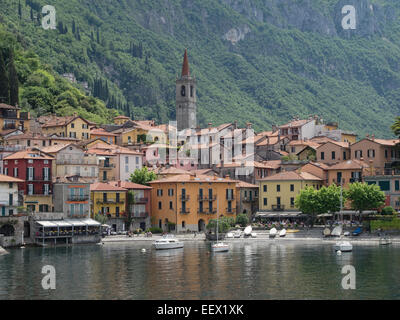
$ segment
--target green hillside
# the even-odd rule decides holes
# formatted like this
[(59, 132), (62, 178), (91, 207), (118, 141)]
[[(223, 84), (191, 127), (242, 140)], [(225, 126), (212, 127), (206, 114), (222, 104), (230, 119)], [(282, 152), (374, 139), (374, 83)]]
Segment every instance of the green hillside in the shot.
[[(188, 48), (191, 71), (198, 80), (198, 117), (200, 125), (215, 124), (237, 120), (241, 126), (250, 120), (256, 130), (270, 129), (272, 124), (279, 124), (295, 116), (306, 117), (311, 114), (320, 114), (325, 120), (339, 121), (341, 128), (355, 131), (361, 135), (372, 133), (384, 137), (392, 136), (389, 128), (395, 116), (400, 114), (400, 3), (396, 0), (353, 0), (343, 1), (321, 0), (222, 0), (142, 0), (94, 1), (86, 0), (52, 1), (57, 13), (57, 30), (44, 30), (40, 24), (41, 7), (49, 3), (41, 0), (21, 0), (20, 7), (18, 0), (2, 0), (0, 4), (0, 25), (15, 36), (23, 49), (38, 55), (42, 64), (49, 65), (57, 74), (73, 73), (79, 82), (87, 82), (92, 94), (106, 102), (107, 108), (114, 108), (137, 119), (153, 118), (162, 123), (175, 118), (175, 79), (180, 70), (184, 48)], [(358, 26), (356, 30), (342, 30), (341, 25), (341, 6), (352, 3), (357, 8)], [(23, 108), (38, 109), (24, 97), (24, 87), (20, 95)], [(69, 99), (56, 98), (66, 103), (56, 106), (68, 113)], [(104, 119), (110, 115), (100, 115)]]

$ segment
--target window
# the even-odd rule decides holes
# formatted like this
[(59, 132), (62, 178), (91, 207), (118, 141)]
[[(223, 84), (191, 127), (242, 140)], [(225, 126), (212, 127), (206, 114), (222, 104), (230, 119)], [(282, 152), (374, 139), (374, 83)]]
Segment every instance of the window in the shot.
[(73, 122), (72, 124), (71, 122), (71, 128), (74, 128), (75, 127)]
[(267, 192), (267, 185), (264, 185), (263, 187), (263, 191), (266, 192)]
[(185, 221), (182, 221), (182, 228), (185, 228)]
[(373, 149), (369, 149), (367, 152), (367, 157), (370, 158), (374, 158), (375, 156), (375, 150)]
[(324, 152), (321, 152), (321, 160), (324, 160)]
[(379, 181), (378, 184), (381, 190), (384, 191), (390, 191), (390, 182), (388, 181)]
[(344, 150), (343, 152), (343, 160), (346, 160), (347, 158), (346, 152)]
[(119, 217), (120, 209), (118, 205), (116, 208), (116, 217)]
[(296, 198), (292, 197), (290, 199), (290, 206), (293, 207), (294, 207), (295, 203), (295, 199)]
[(334, 160), (336, 155), (335, 152), (336, 151), (332, 151), (331, 155), (333, 156), (331, 156), (332, 160)]
[(293, 192), (294, 192), (294, 184), (291, 184), (290, 187), (290, 191)]
[(32, 167), (28, 167), (28, 181), (32, 181), (34, 178), (34, 168)]
[(276, 191), (279, 192), (280, 192), (280, 187), (279, 183), (276, 187)]
[(162, 189), (158, 189), (157, 192), (157, 196), (162, 196), (162, 192), (163, 190)]
[(4, 175), (8, 175), (8, 168), (4, 168)]
[(48, 195), (49, 193), (49, 184), (44, 184), (44, 195)]
[(162, 208), (162, 203), (160, 200), (158, 203), (158, 209), (161, 210)]
[(34, 190), (33, 185), (34, 184), (28, 184), (28, 195), (33, 195)]
[(267, 198), (263, 198), (263, 203), (266, 207), (267, 203)]
[[(49, 181), (49, 169), (51, 168), (46, 167), (44, 168), (43, 169), (43, 179), (47, 181), (48, 179)], [(77, 168), (79, 168), (78, 166)]]
[(9, 183), (9, 187), (10, 189), (13, 188), (13, 183)]
[(171, 200), (169, 203), (169, 209), (172, 210), (173, 210), (173, 203)]
[(12, 206), (13, 206), (13, 194), (9, 194), (9, 205)]
[(129, 164), (129, 157), (126, 156), (125, 159), (125, 164)]
[(14, 177), (18, 177), (18, 169), (16, 166), (14, 169)]
[(395, 180), (395, 190), (398, 191), (400, 190), (400, 181), (399, 180)]

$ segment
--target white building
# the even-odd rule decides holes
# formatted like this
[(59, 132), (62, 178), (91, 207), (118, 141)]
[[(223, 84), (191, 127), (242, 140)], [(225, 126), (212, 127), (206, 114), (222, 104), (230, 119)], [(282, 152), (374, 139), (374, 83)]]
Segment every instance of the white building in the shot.
[(17, 213), (17, 208), (19, 204), (18, 197), (18, 183), (23, 181), (23, 180), (8, 176), (0, 174), (0, 216), (9, 216)]

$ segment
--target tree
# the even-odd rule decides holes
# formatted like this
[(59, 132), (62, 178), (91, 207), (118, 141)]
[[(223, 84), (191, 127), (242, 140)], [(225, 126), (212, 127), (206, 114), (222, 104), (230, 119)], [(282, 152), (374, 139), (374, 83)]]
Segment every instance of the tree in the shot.
[[(218, 232), (220, 233), (224, 233), (228, 231), (232, 226), (232, 222), (234, 222), (234, 220), (227, 217), (220, 217), (218, 221)], [(215, 234), (216, 232), (217, 224), (217, 220), (215, 219), (211, 219), (207, 225), (206, 228), (209, 230), (213, 230)]]
[(132, 175), (131, 173), (130, 180), (130, 181), (139, 184), (144, 185), (148, 185), (148, 182), (152, 181), (157, 179), (157, 175), (152, 171), (148, 171), (147, 167), (143, 167), (142, 169), (136, 169)]
[[(317, 191), (318, 195), (319, 202), (323, 213), (328, 213), (326, 212), (333, 213), (338, 212), (340, 209), (340, 198), (341, 190), (340, 186), (338, 186), (334, 184), (333, 184), (328, 187), (323, 186), (320, 190)], [(346, 199), (345, 196), (346, 196), (344, 191), (343, 194), (343, 198), (342, 203), (344, 203)]]
[(400, 136), (400, 116), (397, 116), (395, 121), (391, 127), (391, 128), (393, 132), (396, 136)]
[(95, 214), (94, 219), (102, 224), (106, 224), (108, 220), (106, 216), (102, 214)]
[(236, 220), (236, 224), (238, 224), (242, 227), (246, 227), (249, 221), (248, 216), (245, 214), (239, 214), (238, 216), (237, 214)]
[(22, 17), (22, 8), (21, 3), (19, 0), (18, 7), (18, 15), (21, 20)]
[(15, 106), (20, 103), (19, 102), (19, 88), (18, 77), (14, 62), (14, 58), (13, 51), (14, 50), (10, 49), (10, 55), (8, 67), (9, 71), (9, 99), (10, 105)]
[(352, 208), (357, 211), (361, 214), (363, 210), (368, 210), (377, 209), (382, 206), (385, 202), (385, 195), (383, 191), (381, 191), (379, 186), (373, 184), (369, 185), (365, 183), (356, 182), (351, 184), (346, 192), (347, 197), (351, 202)]
[(318, 214), (324, 213), (325, 209), (321, 202), (320, 195), (318, 191), (312, 187), (307, 187), (302, 189), (296, 198), (295, 203), (296, 207), (303, 213), (309, 215), (310, 225), (313, 226), (315, 219)]
[(8, 105), (10, 96), (9, 95), (9, 81), (6, 69), (5, 62), (3, 55), (0, 48), (0, 102), (7, 103)]

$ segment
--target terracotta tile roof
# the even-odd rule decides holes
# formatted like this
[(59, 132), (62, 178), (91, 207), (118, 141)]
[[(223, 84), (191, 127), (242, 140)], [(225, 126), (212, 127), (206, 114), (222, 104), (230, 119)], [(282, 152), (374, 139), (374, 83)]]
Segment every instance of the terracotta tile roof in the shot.
[(115, 136), (113, 137), (117, 136), (117, 134), (108, 132), (102, 128), (98, 128), (100, 129), (92, 129), (90, 132), (91, 135), (109, 136)]
[(268, 160), (270, 161), (265, 161), (255, 162), (255, 168), (275, 169), (279, 169), (281, 166), (281, 160)]
[(134, 189), (138, 190), (145, 189), (152, 189), (152, 187), (135, 183), (128, 181), (111, 181), (113, 182), (108, 182), (114, 184), (115, 186), (119, 186), (126, 189)]
[(119, 116), (114, 117), (114, 119), (131, 119), (128, 117), (123, 115), (119, 115)]
[(64, 176), (59, 176), (53, 177), (53, 183), (74, 183), (91, 184), (95, 183), (96, 178), (83, 177), (78, 175), (68, 175)]
[(305, 120), (295, 120), (287, 123), (283, 125), (279, 126), (279, 128), (283, 129), (283, 128), (300, 127), (314, 120), (314, 119), (309, 120), (303, 119)]
[(324, 180), (320, 178), (307, 172), (286, 171), (284, 171), (258, 180), (263, 181), (292, 181), (297, 180), (316, 181), (320, 181)]
[(320, 145), (319, 143), (312, 141), (306, 140), (308, 141), (300, 140), (291, 140), (288, 145), (291, 146), (309, 146), (314, 149), (318, 148)]
[(167, 168), (163, 167), (159, 167), (154, 169), (148, 169), (159, 175), (184, 174), (192, 174), (190, 171), (174, 167), (170, 166), (172, 167)]
[(271, 136), (264, 140), (259, 143), (255, 144), (258, 146), (270, 145), (274, 145), (278, 143), (286, 138), (286, 136)]
[(330, 138), (325, 136), (317, 136), (312, 138), (309, 140), (320, 144), (328, 142), (336, 142), (336, 140)]
[(19, 140), (28, 139), (45, 140), (49, 140), (51, 139), (47, 136), (46, 135), (29, 132), (26, 133), (12, 136), (5, 138), (7, 141), (10, 140)]
[(142, 152), (123, 147), (113, 144), (105, 144), (101, 142), (103, 141), (99, 141), (99, 143), (97, 143), (90, 147), (87, 151), (89, 153), (101, 154), (102, 153), (109, 154), (107, 153), (116, 154), (125, 154), (138, 155), (142, 155)]
[(4, 160), (11, 160), (26, 159), (45, 160), (52, 160), (55, 158), (42, 152), (38, 150), (27, 149), (27, 150), (16, 152), (4, 158)]
[(343, 148), (349, 148), (350, 144), (348, 142), (344, 142), (338, 141), (332, 140), (334, 141), (328, 141), (319, 145), (318, 148), (324, 146), (328, 144), (334, 144)]
[(98, 182), (90, 185), (90, 191), (127, 191), (127, 189), (122, 187), (119, 187), (115, 185), (112, 183), (104, 183)]
[(318, 162), (311, 162), (310, 160), (309, 164), (313, 165), (322, 169), (327, 170), (331, 167), (330, 166), (324, 163)]
[(328, 170), (351, 170), (358, 169), (360, 170), (364, 168), (368, 168), (369, 167), (368, 164), (362, 161), (355, 159), (350, 159), (352, 160), (343, 161), (334, 165), (330, 166)]
[(40, 150), (47, 153), (56, 153), (62, 150), (68, 146), (70, 145), (74, 145), (74, 146), (79, 147), (75, 145), (71, 143), (66, 143), (68, 144), (59, 144), (45, 147), (41, 147)]
[(187, 53), (187, 49), (185, 49), (184, 58), (182, 67), (182, 71), (181, 75), (182, 77), (185, 76), (190, 76), (189, 62), (188, 59)]
[(260, 186), (252, 184), (242, 181), (239, 180), (236, 185), (239, 188), (257, 188)]
[(236, 183), (236, 180), (232, 180), (227, 178), (223, 178), (214, 176), (202, 175), (198, 175), (196, 176), (188, 174), (182, 174), (180, 175), (172, 176), (164, 178), (165, 179), (156, 180), (149, 182), (149, 184), (160, 183), (177, 183), (182, 182), (189, 183), (187, 182), (194, 183)]
[(377, 143), (382, 145), (389, 146), (394, 146), (400, 143), (400, 139), (367, 139), (369, 140)]
[(74, 120), (78, 118), (80, 118), (84, 121), (89, 124), (94, 125), (95, 123), (85, 119), (77, 115), (59, 117), (54, 115), (50, 115), (52, 116), (43, 116), (38, 118), (37, 120), (41, 123), (42, 123), (42, 128), (52, 127), (59, 126), (64, 126), (68, 124)]
[(12, 177), (6, 175), (0, 174), (0, 183), (3, 182), (9, 183), (12, 182), (18, 183), (20, 182), (24, 182), (24, 180)]

